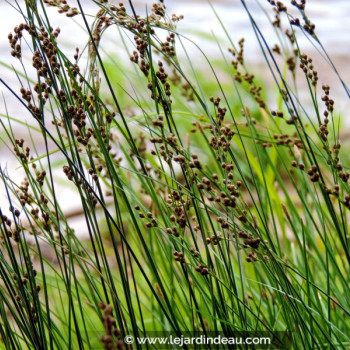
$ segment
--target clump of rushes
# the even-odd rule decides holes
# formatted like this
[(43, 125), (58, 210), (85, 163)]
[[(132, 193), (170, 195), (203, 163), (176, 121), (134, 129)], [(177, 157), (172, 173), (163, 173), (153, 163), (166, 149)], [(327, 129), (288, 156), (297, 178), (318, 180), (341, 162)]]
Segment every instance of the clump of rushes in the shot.
[[(260, 83), (262, 72), (251, 72), (245, 56), (243, 37), (236, 46), (228, 35), (229, 53), (209, 66), (216, 77), (226, 74), (230, 84), (210, 79), (207, 69), (203, 75), (192, 61), (188, 67), (178, 51), (186, 38), (178, 33), (177, 24), (184, 16), (168, 13), (163, 0), (154, 4), (147, 15), (137, 14), (132, 2), (115, 4), (105, 1), (94, 1), (97, 11), (92, 16), (86, 12), (80, 0), (73, 6), (66, 0), (46, 0), (42, 2), (28, 1), (20, 10), (25, 19), (7, 36), (19, 83), (12, 86), (1, 80), (27, 112), (28, 137), (16, 137), (15, 118), (9, 116), (0, 120), (14, 158), (23, 171), (24, 180), (17, 185), (1, 163), (2, 190), (8, 199), (0, 207), (0, 333), (5, 348), (56, 349), (127, 349), (122, 340), (127, 335), (144, 336), (153, 331), (204, 331), (219, 330), (228, 334), (237, 330), (274, 332), (288, 331), (292, 349), (347, 348), (350, 322), (349, 229), (350, 209), (348, 144), (339, 131), (342, 121), (329, 84), (320, 84), (314, 56), (304, 54), (298, 35), (305, 34), (322, 50), (316, 28), (307, 17), (307, 1), (292, 1), (290, 6), (281, 1), (269, 0), (266, 5), (274, 14), (272, 24), (280, 41), (275, 43), (265, 39), (246, 2), (242, 2), (275, 82), (275, 88)], [(62, 15), (80, 18), (88, 34), (87, 44), (75, 43), (71, 60), (59, 42), (60, 33), (68, 28), (52, 28), (46, 7), (56, 7)], [(131, 60), (116, 62), (102, 58), (105, 32), (116, 26), (119, 30)], [(62, 184), (75, 193), (79, 203), (77, 213), (67, 212), (61, 197)], [(310, 105), (304, 106), (299, 99), (298, 82), (306, 80)], [(85, 236), (77, 234), (69, 218), (80, 215)], [(32, 67), (28, 67), (24, 58), (24, 46), (30, 47)], [(349, 90), (337, 72), (347, 94)]]

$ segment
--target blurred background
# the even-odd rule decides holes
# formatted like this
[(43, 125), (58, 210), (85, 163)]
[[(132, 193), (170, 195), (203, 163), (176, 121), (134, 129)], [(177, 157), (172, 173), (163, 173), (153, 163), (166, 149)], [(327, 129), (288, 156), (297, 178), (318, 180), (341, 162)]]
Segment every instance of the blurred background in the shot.
[[(217, 38), (224, 40), (225, 36), (221, 26), (213, 11), (212, 5), (234, 41), (236, 42), (244, 36), (246, 40), (246, 60), (258, 65), (263, 63), (263, 57), (260, 53), (260, 49), (251, 27), (249, 19), (242, 5), (240, 0), (173, 0), (164, 0), (169, 14), (184, 14), (184, 20), (179, 23), (179, 31), (188, 38), (195, 41), (201, 48), (206, 49), (206, 54), (213, 57), (217, 56), (218, 50), (207, 50), (208, 46), (214, 47), (213, 33)], [(350, 83), (350, 67), (349, 63), (350, 53), (350, 0), (307, 0), (306, 12), (315, 25), (317, 34), (336, 66), (340, 69), (345, 82)], [(76, 46), (86, 42), (88, 38), (87, 34), (82, 28), (82, 22), (79, 16), (74, 17), (73, 20), (58, 13), (56, 8), (48, 7), (48, 13), (53, 25), (61, 27), (60, 43), (73, 52)], [(15, 7), (15, 3), (24, 4), (25, 0), (11, 1), (5, 1), (0, 2), (0, 43), (1, 61), (5, 63), (10, 64), (14, 62), (9, 52), (9, 46), (7, 36), (10, 30), (22, 21), (22, 16)], [(273, 29), (269, 24), (264, 10), (268, 11), (270, 18), (274, 17), (267, 0), (246, 0), (249, 9), (254, 12), (255, 18), (266, 37), (272, 41), (268, 44), (273, 44), (274, 36)], [(137, 13), (144, 14), (150, 9), (154, 1), (150, 0), (133, 1)], [(313, 52), (315, 48), (308, 38), (302, 38), (302, 33), (299, 38), (305, 52)], [(333, 85), (331, 80), (336, 78), (332, 74), (332, 70), (322, 65), (322, 77), (330, 80), (329, 84)], [(86, 11), (92, 15), (94, 14), (94, 4), (92, 0), (80, 1)], [(110, 45), (121, 45), (110, 36)], [(9, 74), (2, 69), (1, 76), (9, 79)], [(76, 0), (69, 0), (69, 4), (77, 7)], [(291, 8), (290, 1), (283, 2)], [(125, 5), (128, 9), (128, 1), (124, 1)], [(111, 46), (110, 51), (115, 49)], [(110, 1), (117, 3), (121, 1)]]
[[(210, 5), (212, 4), (233, 40), (238, 41), (241, 37), (246, 37), (246, 47), (247, 51), (246, 60), (259, 64), (263, 58), (253, 32), (247, 15), (240, 0), (177, 0), (165, 0), (169, 13), (184, 14), (184, 20), (180, 22), (179, 27), (180, 32), (206, 49), (206, 45), (213, 43), (207, 38), (213, 34), (219, 38), (224, 38), (223, 30)], [(349, 59), (350, 55), (350, 0), (308, 0), (306, 10), (308, 15), (316, 25), (317, 34), (334, 62), (341, 71), (345, 80), (349, 83), (350, 77)], [(74, 49), (76, 45), (87, 41), (87, 34), (81, 27), (82, 23), (79, 16), (70, 19), (58, 13), (56, 8), (48, 8), (48, 13), (54, 26), (64, 28), (60, 36), (61, 44), (65, 45), (67, 49)], [(14, 62), (9, 53), (9, 46), (7, 36), (10, 30), (22, 21), (22, 16), (18, 11), (15, 6), (15, 1), (4, 1), (0, 5), (0, 43), (1, 61), (10, 64)], [(266, 14), (262, 11), (261, 7), (268, 10), (270, 17), (272, 17), (271, 7), (266, 0), (246, 0), (249, 10), (254, 11), (255, 18), (259, 23), (265, 36), (272, 39), (273, 31), (267, 20)], [(153, 0), (133, 1), (137, 13), (144, 13), (152, 7)], [(93, 14), (94, 5), (92, 0), (84, 0), (80, 2), (86, 11)], [(305, 51), (314, 51), (313, 45), (305, 38), (300, 42), (305, 45)], [(218, 52), (206, 50), (207, 54), (215, 56)], [(77, 6), (76, 1), (70, 0), (70, 4)], [(26, 1), (20, 0), (16, 2), (20, 4)], [(285, 4), (290, 6), (289, 1), (284, 1)], [(1, 70), (2, 78), (6, 72)], [(326, 69), (326, 73), (330, 74), (331, 70)], [(126, 7), (129, 1), (125, 1)], [(335, 78), (330, 75), (329, 79)]]

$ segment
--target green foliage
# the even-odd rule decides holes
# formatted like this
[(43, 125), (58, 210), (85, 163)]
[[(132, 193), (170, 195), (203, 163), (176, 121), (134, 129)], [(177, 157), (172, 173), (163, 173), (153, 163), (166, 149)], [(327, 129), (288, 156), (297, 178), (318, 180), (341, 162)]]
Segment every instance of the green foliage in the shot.
[[(205, 66), (201, 65), (185, 49), (186, 37), (177, 32), (176, 26), (181, 17), (168, 17), (161, 1), (154, 6), (147, 17), (135, 17), (133, 7), (115, 6), (103, 1), (93, 1), (100, 7), (91, 24), (80, 0), (76, 9), (55, 0), (25, 2), (22, 6), (23, 21), (9, 37), (14, 56), (22, 68), (15, 70), (20, 83), (13, 88), (1, 81), (26, 109), (32, 121), (28, 124), (6, 114), (0, 116), (5, 140), (25, 175), (23, 183), (17, 184), (2, 166), (1, 171), (2, 186), (9, 203), (1, 203), (0, 290), (0, 330), (3, 349), (75, 349), (120, 348), (123, 336), (128, 334), (143, 335), (150, 331), (170, 331), (180, 334), (184, 331), (288, 331), (293, 349), (333, 348), (346, 349), (349, 344), (349, 210), (350, 206), (348, 149), (340, 147), (339, 129), (341, 120), (336, 117), (329, 87), (319, 86), (317, 73), (310, 59), (299, 50), (298, 37), (301, 31), (323, 49), (301, 4), (299, 23), (279, 5), (272, 5), (276, 18), (272, 24), (281, 39), (280, 47), (269, 47), (246, 3), (242, 1), (276, 86), (270, 87), (252, 74), (244, 59), (244, 39), (235, 46), (226, 30), (229, 53), (224, 52), (225, 41), (213, 39), (222, 55), (212, 60), (200, 50)], [(70, 60), (56, 41), (60, 31), (52, 29), (46, 10), (49, 5), (71, 17), (81, 16), (89, 36), (88, 49)], [(75, 233), (60, 197), (62, 186), (72, 189), (78, 198), (86, 234), (83, 238)], [(112, 54), (103, 60), (101, 39), (110, 27), (118, 27), (126, 52)], [(21, 53), (22, 45), (29, 45), (33, 53), (34, 81), (30, 80)], [(306, 80), (311, 106), (302, 105), (298, 98), (297, 79)], [(28, 137), (25, 141), (16, 137), (16, 124), (28, 125)], [(40, 139), (45, 146), (44, 155), (35, 148)], [(282, 17), (287, 20), (289, 33), (279, 21)], [(123, 59), (125, 53), (131, 54), (131, 63)], [(87, 70), (79, 63), (88, 58)]]

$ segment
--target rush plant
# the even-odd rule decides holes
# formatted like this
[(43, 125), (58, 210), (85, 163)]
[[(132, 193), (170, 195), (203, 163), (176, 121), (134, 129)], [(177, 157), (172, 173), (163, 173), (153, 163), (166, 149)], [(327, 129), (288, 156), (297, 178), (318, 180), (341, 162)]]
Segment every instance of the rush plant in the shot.
[[(271, 23), (281, 42), (272, 44), (265, 37), (246, 1), (240, 0), (255, 35), (248, 39), (257, 43), (268, 68), (267, 72), (252, 71), (245, 59), (243, 38), (236, 45), (222, 23), (228, 41), (213, 39), (223, 57), (214, 60), (176, 28), (182, 15), (169, 15), (162, 0), (138, 16), (131, 0), (126, 4), (94, 0), (87, 11), (85, 1), (45, 0), (30, 0), (22, 2), (13, 1), (6, 11), (19, 11), (24, 18), (8, 36), (14, 66), (6, 73), (18, 77), (17, 85), (1, 79), (2, 88), (11, 93), (26, 114), (22, 119), (7, 113), (7, 104), (2, 102), (1, 131), (3, 146), (11, 150), (16, 166), (10, 171), (6, 166), (7, 159), (1, 159), (0, 325), (1, 347), (5, 349), (125, 349), (124, 335), (144, 336), (153, 331), (168, 331), (180, 336), (184, 332), (220, 332), (230, 334), (238, 331), (275, 333), (284, 330), (292, 349), (348, 349), (350, 320), (349, 177), (349, 143), (342, 147), (341, 120), (329, 85), (319, 81), (313, 58), (304, 53), (297, 38), (306, 36), (335, 71), (348, 97), (349, 90), (321, 44), (317, 31), (305, 12), (305, 1), (287, 3), (271, 0), (260, 4), (268, 15), (273, 12)], [(53, 28), (48, 12), (49, 8), (81, 22), (88, 38), (87, 43), (70, 42), (76, 50), (71, 58), (59, 41), (61, 32), (72, 28)], [(61, 196), (63, 188), (69, 188), (77, 199), (80, 234), (76, 233)], [(103, 38), (113, 29), (125, 50), (104, 43)], [(187, 49), (189, 43), (201, 53), (205, 68)], [(304, 84), (307, 103), (299, 99), (299, 83)], [(17, 136), (18, 124), (27, 128), (26, 138)], [(21, 170), (24, 180), (19, 184), (12, 179)], [(266, 74), (271, 75), (273, 83), (260, 83)], [(30, 52), (30, 66), (23, 52)], [(135, 343), (132, 348), (144, 348)]]

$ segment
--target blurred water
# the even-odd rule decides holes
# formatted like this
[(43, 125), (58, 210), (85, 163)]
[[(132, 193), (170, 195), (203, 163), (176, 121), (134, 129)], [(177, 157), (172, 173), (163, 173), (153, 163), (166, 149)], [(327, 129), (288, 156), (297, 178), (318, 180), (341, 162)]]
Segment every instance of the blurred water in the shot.
[[(350, 69), (348, 64), (350, 57), (350, 0), (307, 0), (307, 12), (312, 20), (316, 25), (318, 35), (334, 62), (341, 70), (344, 81), (350, 84)], [(189, 39), (193, 40), (201, 46), (209, 57), (216, 57), (220, 52), (217, 47), (214, 40), (203, 39), (198, 33), (205, 33), (223, 40), (223, 48), (227, 48), (229, 44), (219, 22), (215, 16), (209, 2), (198, 0), (165, 0), (169, 13), (183, 14), (185, 18), (179, 25), (179, 31)], [(212, 0), (213, 5), (225, 26), (233, 41), (237, 42), (242, 36), (246, 38), (245, 50), (247, 61), (259, 65), (263, 63), (263, 59), (247, 15), (240, 0)], [(88, 38), (87, 34), (81, 29), (82, 23), (80, 16), (75, 17), (73, 21), (58, 13), (55, 8), (48, 8), (48, 14), (53, 27), (61, 27), (60, 43), (64, 45), (67, 51), (73, 54), (76, 46), (82, 47)], [(7, 36), (14, 26), (22, 22), (22, 16), (11, 5), (16, 5), (14, 1), (2, 1), (0, 3), (0, 45), (1, 61), (18, 67), (18, 63), (11, 57)], [(247, 0), (246, 2), (254, 14), (256, 20), (265, 36), (271, 45), (277, 42), (272, 27), (267, 21), (266, 16), (259, 8), (256, 0)], [(153, 0), (133, 1), (137, 13), (144, 13), (151, 7)], [(336, 78), (329, 67), (320, 61), (322, 78), (331, 82)], [(307, 53), (314, 49), (308, 39), (301, 34), (299, 38), (302, 49)], [(0, 77), (11, 83), (17, 78), (1, 67)], [(88, 12), (94, 13), (92, 0), (85, 0), (81, 2)], [(192, 58), (196, 59), (199, 53), (192, 45), (188, 45)], [(266, 0), (261, 0), (260, 4), (265, 5), (272, 17), (272, 11)], [(25, 64), (31, 64), (28, 56)], [(75, 1), (72, 0), (68, 2), (74, 5)], [(117, 40), (114, 40), (113, 45), (118, 44)], [(12, 110), (11, 102), (8, 107)], [(7, 92), (2, 89), (7, 97)], [(284, 1), (287, 5), (290, 1)], [(23, 0), (18, 3), (24, 3)]]

